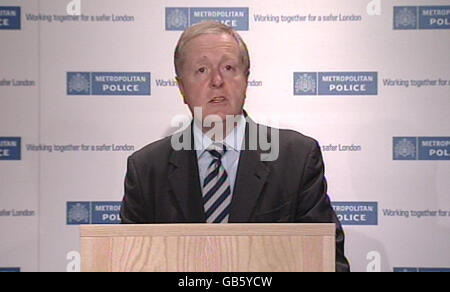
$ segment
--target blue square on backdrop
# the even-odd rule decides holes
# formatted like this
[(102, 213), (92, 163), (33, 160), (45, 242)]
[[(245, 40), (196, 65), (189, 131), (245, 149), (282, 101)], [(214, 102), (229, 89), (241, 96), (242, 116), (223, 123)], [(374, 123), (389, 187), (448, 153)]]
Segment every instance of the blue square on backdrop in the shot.
[(67, 225), (73, 225), (90, 224), (91, 220), (91, 203), (89, 202), (67, 202), (67, 210), (66, 208), (67, 216)]
[(166, 7), (165, 12), (165, 19), (166, 31), (183, 31), (188, 28), (190, 23), (189, 20), (189, 8), (173, 7)]
[(315, 72), (294, 72), (294, 95), (317, 95), (317, 73)]
[(90, 95), (91, 93), (91, 78), (90, 73), (86, 72), (67, 72), (67, 95)]
[(417, 7), (413, 6), (401, 6), (399, 7), (394, 7), (394, 30), (413, 30), (418, 28), (417, 23), (418, 22)]
[(417, 137), (394, 137), (393, 140), (393, 160), (417, 160)]

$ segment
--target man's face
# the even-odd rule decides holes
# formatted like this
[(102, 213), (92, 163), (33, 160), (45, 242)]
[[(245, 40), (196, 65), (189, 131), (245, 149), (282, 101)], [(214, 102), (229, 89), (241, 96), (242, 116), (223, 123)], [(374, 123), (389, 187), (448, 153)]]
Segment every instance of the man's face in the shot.
[(178, 81), (179, 89), (184, 97), (184, 101), (194, 115), (194, 107), (201, 107), (203, 119), (209, 115), (218, 115), (224, 121), (227, 115), (237, 115), (241, 114), (245, 98), (248, 78), (247, 70), (242, 63), (239, 47), (235, 39), (231, 36), (227, 34), (203, 34), (189, 41), (186, 45), (184, 55), (184, 61)]

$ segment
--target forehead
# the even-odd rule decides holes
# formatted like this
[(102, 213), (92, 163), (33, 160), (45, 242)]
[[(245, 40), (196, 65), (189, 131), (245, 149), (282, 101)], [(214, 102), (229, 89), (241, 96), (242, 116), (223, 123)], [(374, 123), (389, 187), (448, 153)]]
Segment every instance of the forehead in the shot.
[(203, 34), (196, 37), (192, 39), (186, 44), (185, 49), (185, 57), (188, 61), (193, 58), (195, 59), (205, 57), (219, 56), (224, 54), (238, 57), (239, 53), (239, 47), (237, 42), (234, 37), (228, 34), (224, 33), (222, 34)]

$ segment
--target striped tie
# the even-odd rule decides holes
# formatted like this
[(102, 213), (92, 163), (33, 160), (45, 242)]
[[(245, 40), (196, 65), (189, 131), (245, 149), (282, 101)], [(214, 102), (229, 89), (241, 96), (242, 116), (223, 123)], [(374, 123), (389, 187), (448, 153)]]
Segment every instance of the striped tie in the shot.
[(212, 144), (207, 150), (213, 158), (208, 168), (206, 177), (203, 184), (203, 198), (205, 213), (206, 213), (207, 223), (227, 223), (229, 218), (229, 214), (231, 202), (231, 191), (228, 176), (222, 164), (221, 158), (225, 154), (226, 149), (225, 145)]

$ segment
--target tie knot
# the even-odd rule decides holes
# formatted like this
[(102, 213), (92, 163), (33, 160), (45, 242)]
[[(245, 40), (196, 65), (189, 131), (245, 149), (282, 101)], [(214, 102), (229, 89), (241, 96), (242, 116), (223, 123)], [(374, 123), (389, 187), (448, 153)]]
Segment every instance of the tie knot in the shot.
[(227, 150), (225, 144), (218, 144), (214, 143), (216, 144), (211, 144), (207, 149), (208, 152), (216, 159), (220, 160)]

